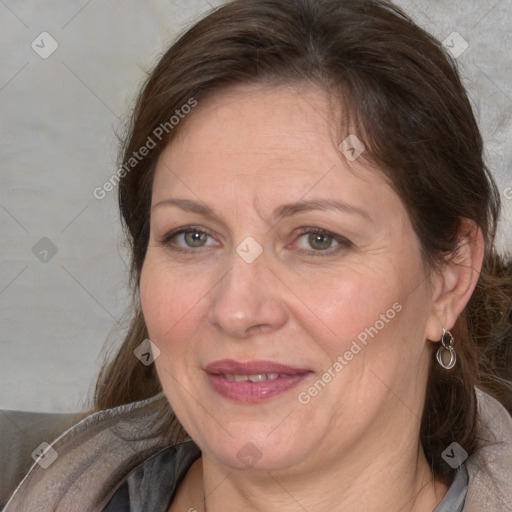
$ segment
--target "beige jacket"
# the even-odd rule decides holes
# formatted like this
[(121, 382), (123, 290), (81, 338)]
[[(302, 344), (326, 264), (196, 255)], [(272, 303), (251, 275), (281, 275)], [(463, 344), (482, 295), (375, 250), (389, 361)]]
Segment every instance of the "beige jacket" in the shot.
[[(154, 433), (158, 425), (155, 405), (166, 398), (161, 394), (150, 399), (99, 412), (85, 418), (57, 438), (51, 446), (55, 453), (48, 452), (49, 456), (58, 457), (45, 469), (38, 463), (34, 464), (7, 503), (4, 512), (79, 512), (102, 511), (116, 490), (134, 468), (154, 454), (166, 447)], [(480, 448), (465, 462), (469, 477), (469, 483), (464, 512), (512, 512), (512, 418), (501, 404), (477, 388), (479, 411), (479, 428)]]

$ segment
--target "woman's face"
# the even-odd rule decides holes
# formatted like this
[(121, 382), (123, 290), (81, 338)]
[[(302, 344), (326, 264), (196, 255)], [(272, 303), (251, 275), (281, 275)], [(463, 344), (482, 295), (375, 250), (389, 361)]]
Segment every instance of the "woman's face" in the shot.
[(155, 364), (165, 393), (179, 420), (207, 457), (232, 467), (269, 469), (314, 467), (350, 457), (368, 461), (383, 446), (403, 446), (404, 434), (418, 433), (430, 355), (426, 339), (435, 320), (417, 238), (401, 201), (379, 173), (370, 169), (361, 156), (337, 141), (327, 95), (312, 87), (299, 89), (246, 86), (219, 93), (199, 103), (176, 138), (159, 157), (153, 188), (150, 240), (140, 282), (141, 301), (151, 340), (162, 351)]

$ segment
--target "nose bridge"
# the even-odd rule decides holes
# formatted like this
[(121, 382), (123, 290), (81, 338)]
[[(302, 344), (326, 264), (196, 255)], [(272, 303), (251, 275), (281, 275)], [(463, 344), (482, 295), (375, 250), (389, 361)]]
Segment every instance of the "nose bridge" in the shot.
[[(269, 331), (280, 328), (286, 321), (287, 315), (278, 290), (270, 278), (271, 274), (268, 268), (265, 256), (261, 254), (251, 261), (245, 258), (245, 254), (252, 252), (251, 241), (241, 244), (230, 257), (230, 269), (221, 280), (216, 289), (209, 313), (210, 322), (230, 336), (239, 337), (245, 337), (256, 330), (261, 331)], [(246, 249), (245, 253), (239, 250)]]

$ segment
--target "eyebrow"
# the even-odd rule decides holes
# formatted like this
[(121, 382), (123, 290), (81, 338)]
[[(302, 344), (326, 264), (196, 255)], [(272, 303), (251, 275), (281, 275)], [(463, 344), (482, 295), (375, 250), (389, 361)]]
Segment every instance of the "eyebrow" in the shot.
[(196, 213), (202, 215), (215, 217), (217, 216), (215, 212), (212, 208), (205, 204), (190, 200), (168, 198), (170, 199), (163, 200), (157, 203), (151, 207), (151, 211), (157, 207), (166, 205), (171, 206), (175, 206), (185, 211)]
[[(335, 210), (354, 215), (358, 215), (371, 222), (373, 222), (372, 218), (366, 210), (360, 208), (342, 201), (338, 201), (326, 199), (315, 199), (317, 200), (301, 201), (283, 205), (275, 209), (273, 213), (273, 217), (278, 220), (304, 212), (316, 210)], [(159, 202), (151, 207), (152, 210), (157, 207), (166, 205), (169, 206), (175, 206), (185, 211), (215, 218), (219, 218), (214, 209), (206, 204), (190, 200), (170, 198)]]
[(315, 199), (317, 200), (303, 201), (283, 205), (274, 210), (274, 216), (279, 220), (286, 217), (294, 215), (298, 213), (316, 210), (335, 210), (354, 215), (358, 215), (373, 223), (373, 219), (367, 211), (363, 209), (347, 203), (346, 202), (326, 199)]

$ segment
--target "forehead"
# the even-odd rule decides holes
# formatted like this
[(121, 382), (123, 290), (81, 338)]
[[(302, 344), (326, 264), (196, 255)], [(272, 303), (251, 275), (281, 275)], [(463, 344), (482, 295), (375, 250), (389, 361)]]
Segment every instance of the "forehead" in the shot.
[(364, 203), (370, 200), (378, 203), (387, 195), (392, 193), (382, 174), (365, 163), (363, 158), (350, 162), (338, 148), (341, 143), (336, 114), (326, 92), (313, 86), (279, 87), (253, 85), (235, 87), (218, 92), (201, 101), (180, 128), (177, 136), (165, 149), (158, 160), (153, 189), (153, 203), (163, 200), (171, 193), (208, 202), (237, 197), (248, 201), (256, 199), (263, 201), (274, 198), (299, 200), (303, 196), (325, 195), (332, 199), (342, 199), (345, 195)]

